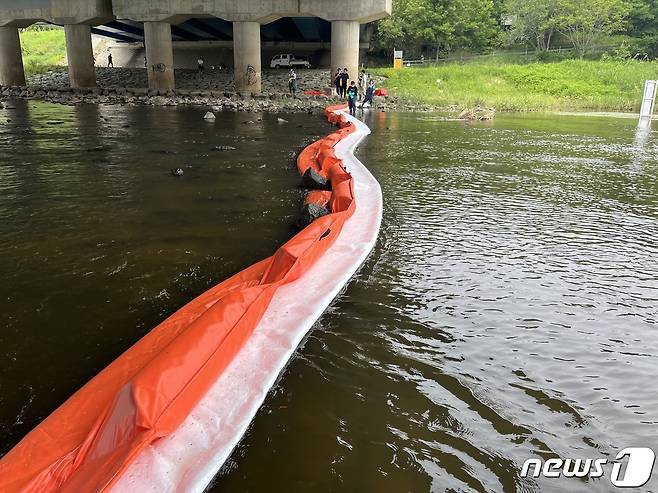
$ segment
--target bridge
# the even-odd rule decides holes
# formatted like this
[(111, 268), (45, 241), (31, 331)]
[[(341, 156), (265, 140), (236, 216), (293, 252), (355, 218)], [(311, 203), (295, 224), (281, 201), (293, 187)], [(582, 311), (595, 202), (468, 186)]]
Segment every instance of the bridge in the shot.
[(174, 63), (174, 46), (181, 43), (217, 44), (232, 44), (235, 85), (238, 92), (261, 92), (261, 50), (263, 44), (287, 41), (311, 41), (330, 44), (332, 73), (338, 68), (347, 67), (352, 75), (358, 71), (360, 42), (362, 38), (361, 26), (391, 14), (391, 0), (111, 0), (0, 0), (0, 85), (26, 85), (20, 46), (19, 29), (43, 21), (63, 26), (65, 31), (70, 84), (75, 88), (96, 86), (96, 78), (91, 34), (104, 36), (123, 42), (144, 44), (150, 89), (165, 91), (175, 88)]

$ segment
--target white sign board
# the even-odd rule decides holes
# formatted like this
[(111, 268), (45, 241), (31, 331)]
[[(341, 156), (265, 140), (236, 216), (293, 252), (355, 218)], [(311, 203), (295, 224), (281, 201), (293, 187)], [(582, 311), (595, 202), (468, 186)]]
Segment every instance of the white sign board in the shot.
[(658, 91), (658, 80), (648, 80), (645, 82), (644, 93), (640, 114), (640, 118), (647, 118), (651, 119), (654, 111), (657, 91)]
[(403, 51), (401, 50), (395, 50), (394, 53), (394, 58), (397, 59), (402, 59), (403, 57)]

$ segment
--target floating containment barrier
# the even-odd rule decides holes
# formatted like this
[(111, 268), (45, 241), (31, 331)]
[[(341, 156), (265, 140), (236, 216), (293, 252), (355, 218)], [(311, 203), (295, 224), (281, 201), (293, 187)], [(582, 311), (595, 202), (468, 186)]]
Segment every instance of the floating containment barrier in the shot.
[(0, 461), (0, 492), (117, 492), (203, 492), (238, 443), (276, 379), (308, 331), (369, 255), (377, 240), (382, 214), (382, 198), (379, 184), (352, 152), (369, 131), (365, 125), (346, 114), (344, 106), (327, 108), (326, 117), (341, 129), (305, 149), (298, 158), (298, 169), (303, 174), (310, 169), (329, 180), (332, 191), (313, 191), (306, 201), (326, 208), (330, 213), (319, 216), (269, 258), (260, 261), (204, 293), (169, 317), (78, 391), (30, 433)]

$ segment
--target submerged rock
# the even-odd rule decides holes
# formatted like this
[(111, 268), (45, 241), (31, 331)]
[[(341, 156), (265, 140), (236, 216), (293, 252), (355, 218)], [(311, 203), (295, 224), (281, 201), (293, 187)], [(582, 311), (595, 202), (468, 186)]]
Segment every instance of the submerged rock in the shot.
[(184, 172), (182, 168), (177, 168), (171, 170), (172, 175), (176, 177), (182, 177), (184, 174)]
[(297, 219), (295, 225), (302, 229), (309, 225), (318, 218), (328, 215), (331, 212), (326, 208), (314, 203), (308, 203), (303, 206)]
[(98, 152), (103, 151), (108, 149), (107, 147), (102, 145), (97, 145), (99, 146), (91, 147), (83, 149), (85, 153), (86, 152), (90, 152), (88, 153), (94, 152)]
[(312, 168), (309, 168), (303, 175), (301, 185), (304, 188), (313, 189), (326, 190), (330, 189), (330, 184), (328, 180), (324, 177), (318, 173)]

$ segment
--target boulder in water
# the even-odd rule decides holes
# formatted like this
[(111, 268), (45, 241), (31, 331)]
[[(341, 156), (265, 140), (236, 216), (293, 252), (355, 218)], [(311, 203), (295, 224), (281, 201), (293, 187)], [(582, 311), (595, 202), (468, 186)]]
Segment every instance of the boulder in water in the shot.
[(171, 170), (172, 175), (176, 177), (182, 177), (184, 174), (184, 172), (182, 168), (177, 168)]
[(302, 208), (298, 217), (295, 224), (302, 229), (309, 225), (318, 218), (328, 215), (331, 212), (326, 208), (314, 203), (306, 203)]
[(204, 119), (207, 120), (211, 121), (216, 119), (216, 116), (210, 111), (205, 114)]
[(302, 179), (301, 185), (303, 188), (325, 190), (330, 190), (330, 184), (328, 180), (317, 172), (312, 168), (308, 168), (306, 172), (303, 174)]

